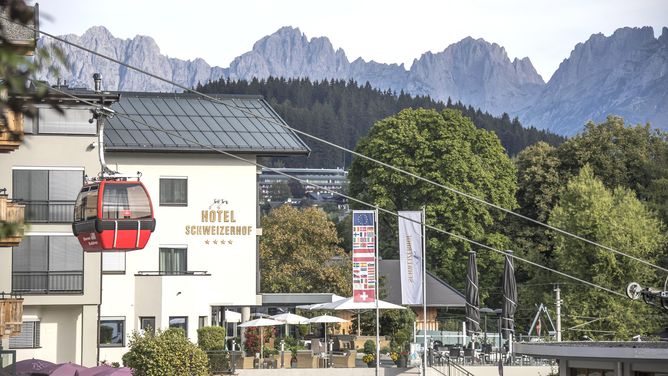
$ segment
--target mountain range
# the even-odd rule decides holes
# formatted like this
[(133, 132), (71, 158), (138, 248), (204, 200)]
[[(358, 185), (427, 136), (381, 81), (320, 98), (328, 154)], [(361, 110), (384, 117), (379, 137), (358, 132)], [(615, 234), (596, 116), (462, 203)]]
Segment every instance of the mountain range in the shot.
[[(189, 61), (164, 56), (153, 38), (144, 35), (128, 39), (115, 38), (104, 26), (90, 28), (81, 36), (71, 34), (62, 37), (68, 41), (97, 51), (113, 58), (189, 87), (221, 78), (244, 79), (275, 77), (307, 77), (312, 80), (335, 79), (354, 80), (384, 90), (402, 91), (415, 95), (428, 95), (434, 99), (459, 101), (498, 115), (505, 112), (520, 119), (522, 123), (564, 135), (572, 135), (581, 130), (588, 120), (601, 121), (608, 115), (621, 115), (630, 123), (651, 123), (653, 127), (668, 130), (668, 70), (668, 28), (663, 28), (661, 36), (655, 39), (652, 27), (619, 29), (609, 36), (596, 34), (576, 46), (547, 83), (536, 71), (528, 57), (511, 60), (502, 46), (481, 39), (465, 38), (437, 53), (427, 52), (414, 61), (408, 70), (403, 65), (378, 63), (360, 58), (350, 62), (342, 49), (335, 50), (327, 37), (308, 38), (297, 28), (285, 27), (257, 41), (251, 50), (234, 59), (227, 68), (209, 66), (202, 58)], [(55, 42), (65, 53), (71, 65), (60, 73), (70, 85), (91, 87), (93, 72), (102, 72), (104, 89), (131, 91), (175, 91), (180, 89), (69, 45)], [(54, 84), (56, 79), (45, 74), (43, 78)]]

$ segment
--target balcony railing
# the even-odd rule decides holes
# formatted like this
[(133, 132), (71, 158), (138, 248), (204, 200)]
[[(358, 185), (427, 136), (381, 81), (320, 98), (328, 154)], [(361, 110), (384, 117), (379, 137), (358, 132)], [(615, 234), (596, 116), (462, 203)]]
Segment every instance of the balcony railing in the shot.
[(83, 293), (83, 270), (77, 271), (36, 271), (20, 272), (14, 271), (12, 275), (12, 289), (14, 293), (29, 294), (79, 294)]
[(74, 205), (75, 201), (55, 201), (21, 201), (22, 204), (25, 204), (25, 221), (28, 223), (68, 223), (73, 222)]

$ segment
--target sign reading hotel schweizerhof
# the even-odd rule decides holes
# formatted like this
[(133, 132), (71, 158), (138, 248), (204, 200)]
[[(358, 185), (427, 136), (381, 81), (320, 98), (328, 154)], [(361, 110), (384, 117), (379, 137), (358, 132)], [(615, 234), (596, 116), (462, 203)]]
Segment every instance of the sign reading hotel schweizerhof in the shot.
[(353, 269), (353, 296), (354, 302), (367, 302), (375, 300), (376, 275), (376, 257), (375, 211), (353, 211), (352, 257)]
[(215, 199), (212, 204), (200, 211), (197, 224), (190, 223), (185, 226), (185, 235), (194, 236), (202, 236), (204, 240), (204, 245), (230, 245), (234, 243), (233, 237), (254, 235), (253, 230), (254, 226), (237, 222), (236, 211), (228, 207), (228, 201), (221, 199)]

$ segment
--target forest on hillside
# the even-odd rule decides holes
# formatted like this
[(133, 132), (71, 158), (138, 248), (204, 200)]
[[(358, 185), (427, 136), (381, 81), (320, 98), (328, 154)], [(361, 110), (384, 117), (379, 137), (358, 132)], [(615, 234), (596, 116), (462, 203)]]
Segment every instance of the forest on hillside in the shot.
[[(511, 156), (518, 154), (523, 149), (541, 140), (556, 147), (564, 141), (564, 137), (531, 127), (525, 129), (517, 118), (512, 119), (505, 113), (498, 117), (458, 102), (444, 102), (434, 100), (428, 96), (412, 96), (403, 92), (383, 91), (374, 88), (368, 83), (360, 85), (354, 81), (336, 80), (311, 81), (307, 78), (296, 79), (275, 78), (271, 77), (265, 80), (235, 81), (223, 79), (198, 86), (196, 90), (211, 94), (246, 94), (263, 96), (278, 113), (291, 127), (353, 150), (361, 138), (366, 136), (374, 123), (407, 108), (420, 108), (442, 110), (446, 108), (458, 109), (478, 127), (494, 132), (499, 138), (507, 153)], [(307, 137), (299, 135), (313, 151), (309, 157), (276, 158), (270, 162), (274, 166), (321, 168), (350, 167), (352, 157), (350, 154)]]

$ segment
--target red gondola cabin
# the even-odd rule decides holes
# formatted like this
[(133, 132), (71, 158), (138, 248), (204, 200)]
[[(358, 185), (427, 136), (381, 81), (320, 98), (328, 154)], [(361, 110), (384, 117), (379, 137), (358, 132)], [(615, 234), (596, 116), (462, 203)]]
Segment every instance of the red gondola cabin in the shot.
[(143, 184), (138, 181), (116, 180), (102, 180), (84, 185), (77, 198), (75, 206), (73, 232), (86, 252), (111, 251), (130, 251), (144, 248), (155, 228), (155, 222), (150, 198)]

